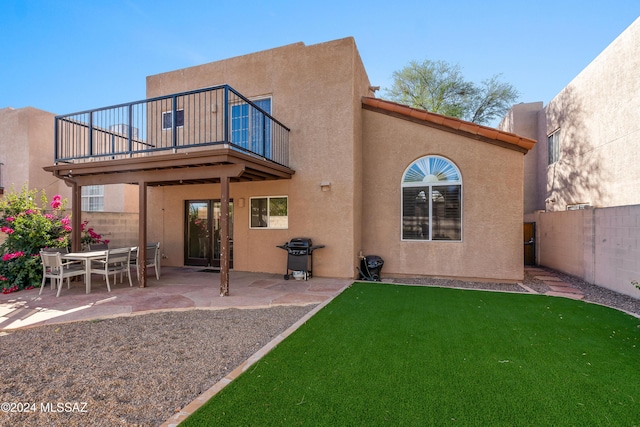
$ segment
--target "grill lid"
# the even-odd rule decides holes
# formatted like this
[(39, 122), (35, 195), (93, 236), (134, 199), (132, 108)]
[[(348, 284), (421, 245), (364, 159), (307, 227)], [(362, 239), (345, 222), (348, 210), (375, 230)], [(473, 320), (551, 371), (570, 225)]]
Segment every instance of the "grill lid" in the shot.
[(312, 245), (312, 240), (309, 238), (301, 237), (297, 237), (299, 238), (293, 238), (288, 242), (287, 246), (290, 248), (310, 248)]

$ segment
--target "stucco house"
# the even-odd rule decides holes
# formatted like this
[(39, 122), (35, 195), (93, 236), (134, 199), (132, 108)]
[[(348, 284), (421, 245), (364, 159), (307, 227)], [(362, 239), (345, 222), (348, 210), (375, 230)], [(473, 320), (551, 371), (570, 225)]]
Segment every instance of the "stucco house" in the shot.
[(353, 37), (308, 46), (300, 43), (147, 77), (147, 100), (56, 118), (56, 158), (44, 169), (71, 185), (75, 213), (82, 185), (137, 184), (140, 216), (139, 242), (160, 241), (165, 266), (219, 266), (221, 294), (229, 293), (228, 269), (284, 274), (287, 253), (275, 247), (295, 237), (307, 237), (326, 247), (313, 253), (314, 276), (355, 277), (361, 255), (375, 254), (384, 258), (383, 276), (414, 275), (515, 281), (523, 279), (522, 238), (524, 154), (533, 147), (536, 141), (510, 133), (376, 99)]
[(639, 17), (545, 106), (540, 102), (524, 103), (513, 106), (498, 128), (525, 136), (538, 141), (533, 149), (525, 156), (524, 221), (531, 234), (524, 239), (531, 242), (528, 262), (547, 266), (582, 278), (589, 282), (638, 298), (640, 291), (631, 286), (631, 282), (640, 278), (640, 196), (640, 122), (637, 115), (640, 110), (640, 19)]
[[(50, 201), (56, 193), (67, 199), (71, 196), (71, 189), (62, 181), (43, 170), (43, 166), (51, 164), (53, 149), (55, 114), (32, 107), (16, 108), (7, 107), (0, 109), (0, 197), (7, 191), (19, 192), (25, 185), (30, 189), (42, 190)], [(137, 242), (137, 187), (126, 185), (100, 186), (86, 186), (81, 193), (81, 206), (85, 217), (95, 229), (103, 233), (105, 239), (109, 239), (116, 245), (124, 245)]]
[(526, 177), (525, 184), (525, 213), (529, 214), (539, 210), (558, 211), (588, 206), (603, 207), (640, 204), (640, 194), (637, 190), (640, 185), (640, 150), (636, 149), (640, 132), (638, 113), (640, 109), (640, 79), (637, 72), (640, 67), (640, 18), (638, 18), (545, 106), (542, 102), (522, 103), (514, 106), (498, 128), (534, 138), (538, 143), (525, 158)]

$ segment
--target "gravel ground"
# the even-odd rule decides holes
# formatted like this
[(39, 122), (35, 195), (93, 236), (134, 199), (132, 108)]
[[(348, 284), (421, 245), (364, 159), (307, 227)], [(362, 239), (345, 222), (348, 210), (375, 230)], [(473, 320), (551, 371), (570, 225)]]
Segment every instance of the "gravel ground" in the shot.
[(6, 413), (4, 405), (0, 414), (0, 426), (158, 426), (209, 388), (249, 357), (311, 310), (313, 306), (290, 306), (264, 309), (199, 310), (158, 313), (96, 321), (87, 321), (20, 330), (0, 337), (0, 404), (17, 403), (11, 408), (22, 413)]
[[(22, 412), (5, 412), (5, 405), (0, 412), (0, 426), (88, 426), (155, 426), (161, 424), (299, 319), (315, 306), (291, 306), (247, 310), (231, 309), (214, 311), (200, 310), (158, 313), (104, 320), (53, 325), (21, 330), (0, 336), (0, 404), (14, 403), (9, 409)], [(640, 301), (584, 282), (571, 276), (552, 272), (584, 292), (586, 300), (606, 305), (640, 315)], [(484, 283), (421, 278), (396, 280), (403, 283), (518, 292), (527, 292), (526, 288), (516, 284)], [(542, 282), (527, 274), (523, 284), (541, 294), (550, 289)]]

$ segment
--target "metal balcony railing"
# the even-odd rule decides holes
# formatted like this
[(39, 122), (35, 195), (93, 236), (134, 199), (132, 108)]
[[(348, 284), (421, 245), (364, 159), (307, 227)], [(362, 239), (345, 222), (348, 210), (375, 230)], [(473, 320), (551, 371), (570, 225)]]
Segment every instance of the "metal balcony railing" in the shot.
[(54, 155), (55, 163), (75, 163), (99, 160), (118, 159), (154, 155), (165, 152), (174, 152), (223, 145), (287, 166), (289, 162), (288, 128), (274, 118), (270, 114), (229, 86), (223, 85), (65, 115), (55, 116), (55, 128)]

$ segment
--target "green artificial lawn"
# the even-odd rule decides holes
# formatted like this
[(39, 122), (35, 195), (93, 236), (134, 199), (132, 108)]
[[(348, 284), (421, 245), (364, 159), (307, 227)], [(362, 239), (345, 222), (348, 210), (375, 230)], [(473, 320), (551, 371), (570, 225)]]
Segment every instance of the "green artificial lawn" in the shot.
[(536, 295), (498, 293), (481, 291), (368, 283), (355, 283), (263, 358), (187, 419), (181, 426), (294, 426), (298, 425), (355, 426), (425, 426), (429, 425), (490, 426), (640, 426), (640, 320), (615, 310), (574, 300)]

